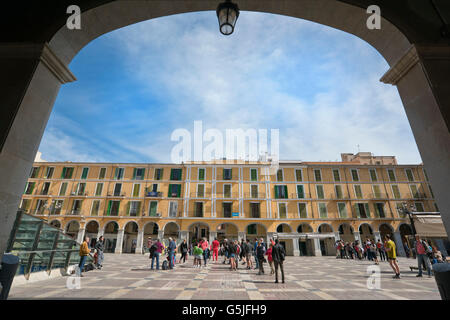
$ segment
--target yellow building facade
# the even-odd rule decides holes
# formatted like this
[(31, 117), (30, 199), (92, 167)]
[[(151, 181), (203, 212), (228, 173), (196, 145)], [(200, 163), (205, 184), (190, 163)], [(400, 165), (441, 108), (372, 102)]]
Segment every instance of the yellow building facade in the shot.
[[(342, 162), (315, 162), (281, 161), (275, 171), (268, 162), (222, 161), (172, 164), (90, 163), (56, 162), (35, 162), (23, 195), (21, 209), (45, 220), (81, 241), (85, 234), (95, 239), (102, 235), (106, 236), (106, 252), (127, 253), (140, 253), (146, 248), (148, 238), (166, 239), (172, 237), (178, 240), (205, 237), (209, 239), (279, 238), (289, 255), (335, 255), (334, 243), (339, 239), (349, 242), (370, 238), (376, 240), (389, 232), (400, 245), (411, 232), (407, 217), (402, 216), (397, 209), (402, 202), (415, 205), (417, 211), (430, 212), (438, 211), (423, 165), (398, 165), (394, 157), (375, 157), (369, 153), (342, 154)], [(399, 246), (399, 254), (404, 255), (403, 246)]]

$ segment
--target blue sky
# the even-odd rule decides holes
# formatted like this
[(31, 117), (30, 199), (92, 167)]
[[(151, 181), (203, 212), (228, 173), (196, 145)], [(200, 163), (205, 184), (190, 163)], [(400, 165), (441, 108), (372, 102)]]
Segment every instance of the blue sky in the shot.
[(39, 149), (44, 160), (51, 161), (151, 162), (170, 162), (170, 152), (176, 143), (170, 140), (171, 132), (180, 127), (193, 132), (194, 120), (203, 120), (203, 129), (216, 128), (225, 133), (225, 129), (280, 129), (280, 160), (335, 161), (344, 153), (362, 151), (369, 151), (377, 155), (395, 155), (400, 163), (420, 163), (421, 159), (396, 88), (378, 81), (388, 69), (388, 65), (375, 49), (360, 39), (341, 31), (303, 20), (277, 15), (241, 11), (234, 34), (227, 37), (220, 34), (215, 11), (184, 14), (154, 19), (120, 29), (102, 36), (88, 44), (71, 62), (70, 68), (78, 80), (61, 87)]

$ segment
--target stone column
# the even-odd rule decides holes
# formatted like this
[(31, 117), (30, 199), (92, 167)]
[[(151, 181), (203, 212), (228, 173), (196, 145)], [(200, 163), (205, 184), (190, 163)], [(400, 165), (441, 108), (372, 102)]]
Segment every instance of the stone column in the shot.
[(85, 228), (80, 228), (77, 235), (77, 243), (81, 244), (83, 241), (83, 240), (85, 233)]
[(293, 243), (293, 255), (296, 256), (300, 256), (299, 242), (299, 238), (294, 238), (292, 239)]
[(397, 251), (397, 255), (402, 257), (406, 257), (406, 253), (404, 248), (403, 243), (400, 232), (394, 232), (394, 236), (392, 240), (395, 242)]
[(137, 238), (136, 249), (135, 253), (138, 254), (142, 254), (143, 250), (144, 235), (144, 231), (142, 230), (141, 229), (138, 233)]
[(448, 75), (450, 68), (450, 46), (446, 45), (439, 46), (422, 44), (418, 45), (413, 44), (402, 57), (398, 57), (398, 61), (392, 65), (388, 72), (381, 78), (382, 82), (396, 85), (403, 103), (415, 139), (435, 196), (436, 202), (442, 214), (442, 219), (448, 235), (450, 238), (450, 197), (448, 197), (448, 182), (450, 178), (450, 79)]
[(382, 238), (381, 240), (381, 236), (380, 232), (375, 232), (377, 231), (373, 232), (375, 238), (375, 242), (378, 242), (379, 239), (381, 242)]
[(333, 233), (335, 234), (335, 242), (340, 240), (340, 233), (338, 232)]
[(359, 241), (360, 245), (362, 243), (361, 240), (360, 234), (357, 230), (355, 233), (354, 231), (354, 235), (355, 241)]
[(240, 243), (241, 239), (244, 239), (245, 241), (246, 237), (246, 233), (244, 232), (238, 232), (238, 240)]
[(271, 237), (274, 241), (277, 237), (277, 233), (275, 232), (276, 233), (271, 232), (267, 232), (266, 236), (267, 240), (266, 238), (266, 243), (270, 243), (270, 242)]
[(2, 88), (0, 114), (0, 225), (0, 261), (6, 248), (7, 242), (14, 223), (21, 198), (43, 134), (55, 100), (60, 88), (61, 84), (76, 80), (65, 63), (60, 60), (47, 44), (41, 43), (1, 43), (0, 48), (0, 84)]
[(158, 238), (162, 243), (164, 236), (164, 231), (162, 230), (158, 230)]
[(320, 239), (317, 235), (313, 237), (314, 254), (316, 256), (322, 256), (320, 245)]
[(188, 231), (179, 231), (179, 239), (180, 237), (181, 241), (186, 240), (188, 241), (189, 240), (188, 237)]
[(120, 254), (122, 253), (123, 242), (124, 234), (124, 229), (119, 229), (117, 234), (117, 238), (115, 251), (116, 255), (117, 253)]

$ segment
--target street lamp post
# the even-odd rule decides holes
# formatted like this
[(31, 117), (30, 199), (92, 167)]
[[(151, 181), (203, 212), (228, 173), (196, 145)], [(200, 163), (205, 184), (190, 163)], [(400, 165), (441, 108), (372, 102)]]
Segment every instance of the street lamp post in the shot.
[(403, 213), (407, 215), (408, 215), (410, 222), (413, 234), (415, 236), (417, 232), (416, 231), (413, 219), (412, 218), (413, 212), (417, 211), (414, 205), (410, 205), (409, 210), (406, 202), (402, 202), (402, 207), (397, 209), (399, 213)]
[(235, 25), (239, 15), (239, 9), (237, 4), (231, 2), (231, 0), (227, 0), (219, 4), (216, 11), (218, 19), (220, 31), (223, 35), (230, 35), (233, 33)]

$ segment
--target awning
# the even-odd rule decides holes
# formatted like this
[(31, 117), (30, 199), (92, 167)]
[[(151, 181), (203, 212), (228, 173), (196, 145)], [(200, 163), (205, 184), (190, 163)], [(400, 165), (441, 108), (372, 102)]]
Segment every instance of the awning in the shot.
[(422, 237), (428, 237), (447, 238), (448, 236), (443, 223), (440, 215), (413, 215), (413, 219), (417, 234)]

